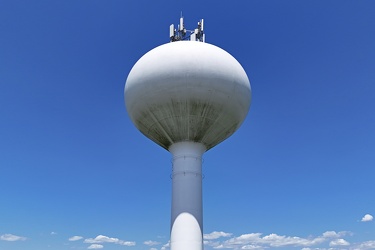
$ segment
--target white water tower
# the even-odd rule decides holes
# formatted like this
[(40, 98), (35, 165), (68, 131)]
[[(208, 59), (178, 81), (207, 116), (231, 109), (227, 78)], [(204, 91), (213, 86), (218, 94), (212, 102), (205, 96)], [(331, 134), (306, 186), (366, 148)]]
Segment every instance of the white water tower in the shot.
[(125, 102), (128, 113), (135, 126), (147, 137), (170, 152), (173, 158), (172, 177), (171, 239), (169, 247), (173, 250), (203, 250), (202, 187), (202, 154), (230, 136), (240, 127), (248, 112), (251, 101), (251, 89), (249, 80), (243, 68), (235, 58), (219, 47), (206, 43), (203, 28), (203, 19), (198, 23), (198, 27), (194, 30), (186, 30), (181, 17), (177, 30), (171, 24), (170, 31), (170, 43), (159, 46), (153, 49), (140, 58), (132, 68), (127, 78), (125, 88)]

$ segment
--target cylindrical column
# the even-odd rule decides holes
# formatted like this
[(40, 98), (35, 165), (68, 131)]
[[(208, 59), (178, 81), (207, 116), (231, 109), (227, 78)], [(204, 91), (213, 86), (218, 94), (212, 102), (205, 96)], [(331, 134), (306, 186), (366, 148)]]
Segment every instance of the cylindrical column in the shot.
[(172, 185), (171, 231), (171, 237), (170, 244), (171, 250), (203, 250), (203, 237), (202, 194), (202, 154), (206, 151), (206, 147), (202, 144), (193, 142), (179, 142), (171, 145), (169, 149), (173, 156)]

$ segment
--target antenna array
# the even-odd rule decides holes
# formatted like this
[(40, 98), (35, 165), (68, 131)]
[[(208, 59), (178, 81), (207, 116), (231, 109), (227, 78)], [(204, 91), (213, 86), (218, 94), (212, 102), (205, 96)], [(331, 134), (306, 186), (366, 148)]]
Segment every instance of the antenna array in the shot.
[(204, 21), (202, 18), (198, 23), (197, 28), (193, 30), (187, 30), (184, 26), (184, 21), (182, 16), (180, 19), (180, 23), (178, 26), (177, 31), (174, 27), (174, 23), (170, 25), (170, 42), (181, 41), (185, 40), (205, 42), (204, 25)]

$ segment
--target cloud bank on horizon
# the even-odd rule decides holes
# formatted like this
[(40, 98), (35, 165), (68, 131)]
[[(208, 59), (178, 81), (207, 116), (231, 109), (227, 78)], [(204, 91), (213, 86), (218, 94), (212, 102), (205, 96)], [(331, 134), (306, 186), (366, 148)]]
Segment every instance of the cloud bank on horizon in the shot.
[[(214, 231), (204, 235), (204, 244), (207, 249), (231, 249), (235, 250), (244, 249), (273, 249), (285, 247), (290, 248), (298, 248), (304, 250), (340, 250), (338, 249), (356, 250), (375, 249), (375, 240), (360, 242), (350, 242), (349, 237), (353, 236), (353, 233), (348, 231), (327, 231), (316, 237), (312, 236), (304, 237), (280, 235), (273, 233), (263, 236), (263, 233), (251, 233), (243, 234), (239, 236), (235, 236), (231, 233), (220, 231)], [(103, 235), (99, 235), (94, 238), (85, 238), (82, 236), (76, 235), (67, 239), (72, 244), (89, 244), (86, 249), (104, 249), (106, 244), (115, 244), (130, 247), (136, 246), (136, 242), (123, 240), (113, 237)], [(165, 243), (151, 240), (146, 240), (142, 244), (151, 248), (148, 250), (165, 250), (169, 249), (169, 242)], [(0, 240), (9, 241), (26, 241), (28, 238), (11, 234), (0, 235)], [(369, 214), (366, 214), (361, 221), (372, 221), (373, 217)]]

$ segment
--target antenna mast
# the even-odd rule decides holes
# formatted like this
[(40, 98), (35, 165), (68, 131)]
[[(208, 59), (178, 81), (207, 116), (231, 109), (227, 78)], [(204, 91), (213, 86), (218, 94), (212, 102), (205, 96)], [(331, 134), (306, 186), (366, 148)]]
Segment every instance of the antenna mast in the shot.
[(183, 41), (194, 41), (205, 42), (204, 25), (204, 19), (201, 19), (198, 23), (197, 28), (193, 30), (187, 30), (184, 25), (184, 19), (181, 12), (180, 22), (177, 29), (175, 29), (174, 24), (170, 24), (170, 42)]

